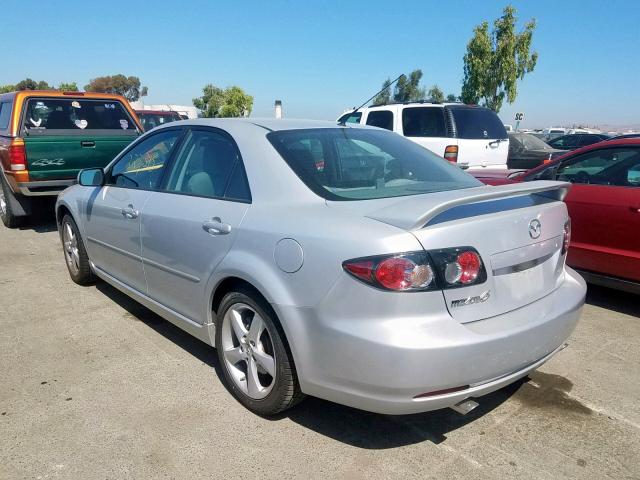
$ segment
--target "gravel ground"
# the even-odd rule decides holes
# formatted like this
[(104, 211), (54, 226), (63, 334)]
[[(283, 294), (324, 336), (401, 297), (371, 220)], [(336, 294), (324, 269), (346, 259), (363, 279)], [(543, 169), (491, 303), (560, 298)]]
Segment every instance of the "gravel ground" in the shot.
[(21, 230), (0, 229), (0, 479), (23, 479), (216, 478), (415, 478), (534, 479), (587, 478), (640, 479), (640, 298), (592, 286), (582, 319), (567, 348), (527, 380), (480, 399), (480, 406), (466, 417), (449, 410), (399, 417), (379, 416), (311, 398), (283, 416), (268, 420), (251, 414), (237, 403), (220, 383), (214, 350), (183, 332), (104, 283), (91, 287), (76, 286), (68, 277), (52, 217), (46, 215)]

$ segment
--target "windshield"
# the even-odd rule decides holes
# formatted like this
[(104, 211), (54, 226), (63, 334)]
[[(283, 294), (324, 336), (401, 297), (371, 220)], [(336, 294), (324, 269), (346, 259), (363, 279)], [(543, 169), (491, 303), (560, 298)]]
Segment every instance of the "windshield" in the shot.
[(182, 120), (178, 113), (174, 112), (161, 113), (155, 113), (137, 112), (137, 114), (143, 127), (146, 131), (151, 129), (157, 126), (161, 125), (175, 121)]
[(518, 141), (524, 145), (525, 149), (530, 150), (549, 149), (553, 148), (548, 145), (548, 144), (536, 137), (532, 135), (526, 134), (516, 134), (515, 137)]
[(354, 128), (326, 128), (269, 132), (267, 137), (272, 144), (292, 169), (309, 188), (322, 197), (331, 200), (360, 200), (415, 195), (446, 190), (453, 190), (480, 186), (482, 183), (445, 160), (413, 142), (392, 132)]
[(480, 107), (451, 107), (450, 109), (453, 115), (458, 138), (465, 139), (505, 139), (509, 137), (503, 124), (495, 112), (489, 109)]
[(135, 131), (136, 125), (120, 102), (112, 100), (96, 100), (65, 98), (43, 98), (41, 99), (29, 99), (24, 118), (24, 127), (30, 133), (51, 130), (114, 130)]

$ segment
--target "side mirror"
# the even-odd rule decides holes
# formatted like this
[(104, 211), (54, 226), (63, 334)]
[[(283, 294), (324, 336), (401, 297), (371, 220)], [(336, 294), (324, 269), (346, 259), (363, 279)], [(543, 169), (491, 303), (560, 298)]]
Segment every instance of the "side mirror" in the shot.
[(627, 183), (634, 186), (640, 186), (640, 164), (639, 164), (630, 168), (627, 173)]
[(88, 169), (84, 169), (79, 172), (77, 179), (78, 183), (83, 186), (103, 186), (105, 178), (103, 170), (99, 168), (90, 168)]

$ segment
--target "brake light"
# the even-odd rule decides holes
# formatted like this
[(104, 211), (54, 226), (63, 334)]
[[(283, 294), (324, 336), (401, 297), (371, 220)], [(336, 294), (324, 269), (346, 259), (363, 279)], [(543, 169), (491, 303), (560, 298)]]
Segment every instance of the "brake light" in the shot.
[(445, 148), (444, 157), (447, 160), (453, 163), (457, 163), (458, 151), (458, 146), (456, 145), (450, 145)]
[(373, 286), (387, 290), (400, 291), (425, 291), (436, 287), (435, 276), (430, 260), (425, 252), (415, 252), (406, 254), (370, 257), (362, 259), (356, 259), (344, 262), (343, 267), (347, 272)]
[(394, 291), (421, 291), (454, 288), (482, 283), (486, 281), (487, 275), (480, 256), (472, 247), (460, 247), (426, 252), (414, 252), (401, 254), (377, 256), (350, 260), (343, 263), (344, 270), (353, 276), (377, 288)]
[(9, 153), (9, 157), (10, 169), (13, 171), (22, 171), (26, 170), (26, 153), (25, 149), (24, 140), (20, 138), (14, 138), (11, 142), (8, 149)]
[(570, 245), (571, 233), (571, 220), (569, 219), (565, 222), (563, 232), (563, 242), (561, 252), (562, 256), (563, 255), (567, 253)]

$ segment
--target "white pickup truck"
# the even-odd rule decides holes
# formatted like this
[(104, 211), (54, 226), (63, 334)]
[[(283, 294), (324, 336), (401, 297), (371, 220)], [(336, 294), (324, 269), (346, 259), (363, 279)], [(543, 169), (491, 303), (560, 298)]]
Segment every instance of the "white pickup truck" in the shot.
[(459, 103), (437, 103), (415, 102), (409, 103), (380, 105), (347, 112), (339, 118), (337, 122), (366, 124), (387, 129), (402, 135), (450, 161), (469, 169), (484, 168), (507, 168), (507, 161), (509, 142), (505, 127), (495, 112), (487, 108)]

